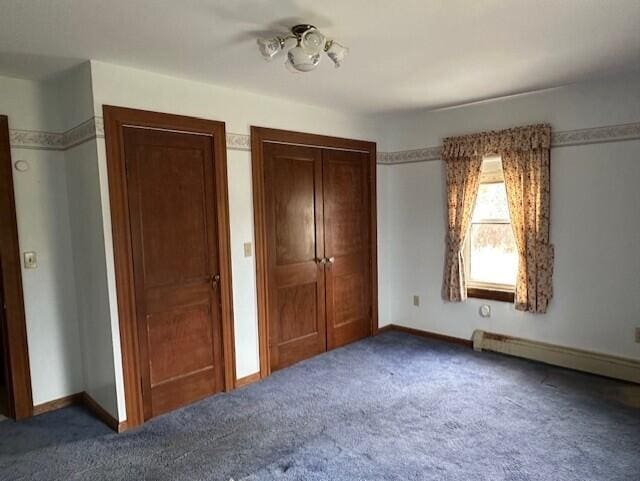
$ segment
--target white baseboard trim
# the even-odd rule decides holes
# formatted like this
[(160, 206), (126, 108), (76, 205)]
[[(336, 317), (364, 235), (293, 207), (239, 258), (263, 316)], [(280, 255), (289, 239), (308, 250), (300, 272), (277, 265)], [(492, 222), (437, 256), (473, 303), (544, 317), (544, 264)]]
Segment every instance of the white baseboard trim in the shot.
[(473, 342), (474, 350), (479, 351), (486, 350), (505, 354), (590, 373), (627, 381), (640, 384), (640, 361), (589, 351), (560, 346), (487, 332), (480, 330), (476, 330), (473, 335)]

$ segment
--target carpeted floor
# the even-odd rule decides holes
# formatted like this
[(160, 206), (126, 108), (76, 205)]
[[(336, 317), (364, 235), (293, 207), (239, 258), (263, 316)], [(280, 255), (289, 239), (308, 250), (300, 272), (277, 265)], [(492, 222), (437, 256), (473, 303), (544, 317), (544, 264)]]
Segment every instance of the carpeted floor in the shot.
[(396, 333), (385, 333), (274, 373), (270, 378), (229, 394), (218, 395), (156, 419), (134, 431), (117, 436), (81, 408), (67, 408), (19, 423), (0, 422), (0, 479), (81, 480), (202, 480), (241, 481), (293, 480), (316, 481), (432, 480), (453, 481), (483, 480), (606, 481), (640, 481), (640, 415), (636, 386), (511, 358)]

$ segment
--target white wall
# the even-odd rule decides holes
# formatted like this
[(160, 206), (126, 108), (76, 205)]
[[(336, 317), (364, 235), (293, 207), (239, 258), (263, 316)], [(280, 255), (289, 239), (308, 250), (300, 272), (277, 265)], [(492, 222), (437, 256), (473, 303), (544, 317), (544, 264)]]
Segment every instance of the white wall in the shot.
[[(120, 420), (126, 420), (114, 270), (109, 197), (104, 138), (98, 138), (61, 151), (37, 149), (16, 149), (13, 157), (30, 161), (32, 169), (24, 174), (16, 174), (16, 198), (21, 250), (37, 250), (40, 262), (38, 270), (23, 271), (34, 400), (38, 404), (85, 390), (105, 409)], [(174, 78), (98, 62), (91, 62), (79, 66), (55, 78), (39, 82), (0, 78), (0, 111), (9, 115), (11, 128), (62, 133), (94, 116), (102, 117), (102, 104), (118, 105), (221, 120), (226, 122), (227, 132), (248, 134), (250, 125), (256, 125), (372, 140), (376, 140), (375, 122), (370, 118), (354, 116), (325, 109)], [(254, 256), (244, 258), (243, 243), (254, 243), (250, 152), (228, 150), (229, 191), (237, 376), (242, 378), (259, 370)]]
[[(91, 61), (95, 116), (102, 116), (102, 106), (107, 104), (194, 116), (224, 121), (228, 133), (248, 134), (251, 125), (264, 126), (370, 140), (376, 140), (375, 122), (370, 118), (349, 115), (316, 107), (294, 103), (283, 99), (262, 96), (99, 62)], [(228, 150), (228, 171), (231, 235), (231, 253), (234, 307), (236, 363), (237, 377), (243, 377), (259, 371), (255, 269), (254, 257), (244, 258), (243, 247), (244, 242), (254, 243), (250, 152)], [(113, 266), (113, 251), (108, 208), (108, 188), (106, 182), (106, 158), (104, 154), (104, 139), (98, 139), (99, 168), (102, 184), (102, 217), (105, 228), (105, 244), (113, 342), (116, 353), (116, 360), (120, 360), (119, 339)], [(119, 401), (124, 399), (121, 374), (116, 367), (115, 376), (117, 380)], [(118, 409), (123, 420), (124, 405)]]
[[(441, 161), (378, 166), (379, 325), (394, 323), (466, 338), (477, 328), (640, 359), (639, 345), (633, 342), (633, 327), (640, 324), (640, 256), (635, 248), (640, 242), (640, 217), (635, 214), (640, 206), (640, 140), (557, 148), (552, 150), (552, 242), (556, 245), (555, 294), (547, 315), (535, 316), (514, 311), (510, 305), (492, 302), (493, 317), (485, 321), (477, 315), (480, 300), (450, 305), (439, 298), (444, 250), (444, 197)], [(103, 103), (225, 120), (228, 132), (248, 134), (250, 124), (380, 141), (378, 151), (394, 151), (439, 145), (443, 136), (543, 121), (550, 122), (555, 130), (568, 130), (640, 121), (640, 77), (632, 75), (441, 111), (385, 115), (372, 119), (97, 62), (92, 62), (55, 79), (39, 82), (0, 78), (0, 112), (9, 115), (10, 128), (62, 132), (102, 112)], [(38, 404), (86, 389), (105, 409), (121, 420), (126, 418), (123, 387), (104, 138), (98, 138), (65, 151), (12, 149), (13, 160), (26, 159), (32, 167), (27, 173), (14, 173), (21, 250), (37, 250), (40, 268), (23, 272), (34, 401)], [(254, 242), (250, 152), (228, 150), (228, 163), (237, 376), (242, 377), (259, 371), (254, 257), (244, 258), (243, 243)], [(413, 294), (421, 295), (421, 307), (415, 309), (411, 303)]]
[[(471, 299), (463, 303), (445, 303), (440, 297), (444, 254), (445, 222), (443, 163), (439, 161), (389, 166), (387, 211), (394, 214), (381, 219), (389, 242), (389, 294), (392, 323), (469, 339), (475, 328), (557, 344), (640, 359), (640, 345), (634, 342), (634, 327), (640, 325), (640, 215), (640, 140), (556, 148), (552, 149), (551, 196), (551, 240), (555, 247), (554, 297), (545, 316), (517, 312), (509, 303), (489, 302)], [(399, 150), (439, 145), (443, 136), (547, 121), (556, 130), (569, 130), (640, 121), (640, 79), (637, 75), (578, 85), (460, 108), (384, 119), (395, 128), (385, 133), (385, 146)], [(485, 302), (492, 305), (492, 318), (482, 319), (477, 308)], [(413, 294), (421, 295), (421, 307), (412, 306)]]
[(0, 76), (0, 113), (9, 116), (10, 129), (58, 132), (62, 121), (58, 111), (55, 90), (47, 83), (4, 77)]
[[(12, 161), (25, 160), (30, 168), (26, 173), (13, 170), (20, 251), (35, 251), (38, 256), (38, 269), (22, 269), (33, 400), (36, 405), (81, 391), (83, 387), (83, 366), (81, 354), (71, 242), (64, 155), (61, 151), (12, 148)], [(10, 129), (48, 131), (57, 131), (63, 122), (56, 104), (58, 89), (55, 82), (46, 83), (4, 78), (0, 78), (0, 113), (8, 115)]]
[[(232, 253), (232, 270), (235, 342), (236, 350), (236, 377), (240, 378), (253, 374), (259, 370), (259, 356), (257, 322), (256, 268), (254, 252), (254, 230), (251, 163), (250, 153), (242, 151), (228, 151), (229, 202), (230, 230)], [(252, 244), (252, 257), (244, 257), (240, 248), (247, 242)]]
[(115, 366), (119, 364), (116, 359), (112, 342), (111, 313), (107, 295), (108, 289), (107, 270), (105, 256), (104, 231), (101, 213), (101, 194), (96, 141), (92, 140), (81, 144), (65, 152), (69, 202), (69, 207), (75, 274), (78, 312), (80, 323), (84, 369), (84, 390), (105, 409), (116, 417), (119, 411), (116, 387)]
[(381, 134), (378, 149), (382, 151), (400, 151), (440, 145), (444, 137), (541, 122), (549, 122), (556, 131), (580, 129), (636, 122), (640, 119), (640, 72), (596, 81), (582, 83), (463, 106), (427, 112), (415, 112), (381, 115), (377, 120), (383, 125), (390, 126)]
[(378, 164), (377, 169), (377, 212), (378, 234), (378, 326), (381, 327), (393, 323), (391, 315), (391, 301), (390, 297), (392, 281), (391, 276), (391, 261), (390, 251), (393, 233), (390, 228), (391, 223), (390, 198), (391, 177), (393, 166)]

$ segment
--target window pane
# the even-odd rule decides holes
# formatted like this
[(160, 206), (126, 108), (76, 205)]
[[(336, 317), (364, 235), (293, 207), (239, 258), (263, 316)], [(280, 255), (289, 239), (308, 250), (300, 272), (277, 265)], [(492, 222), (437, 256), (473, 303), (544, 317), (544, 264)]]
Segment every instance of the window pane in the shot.
[(473, 216), (473, 222), (478, 222), (484, 219), (493, 219), (491, 220), (503, 219), (509, 222), (509, 216), (506, 190), (504, 182), (498, 182), (500, 183), (480, 184)]
[(515, 285), (517, 273), (518, 255), (511, 224), (472, 224), (470, 232), (470, 253), (469, 266), (470, 280), (476, 282)]

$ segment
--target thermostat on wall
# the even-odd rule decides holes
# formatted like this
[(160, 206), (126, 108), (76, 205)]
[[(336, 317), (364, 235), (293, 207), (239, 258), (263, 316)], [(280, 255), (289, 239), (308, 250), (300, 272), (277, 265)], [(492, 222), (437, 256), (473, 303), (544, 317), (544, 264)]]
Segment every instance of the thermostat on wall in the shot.
[(487, 304), (484, 304), (480, 307), (479, 312), (481, 316), (482, 317), (487, 318), (491, 316), (491, 306)]

